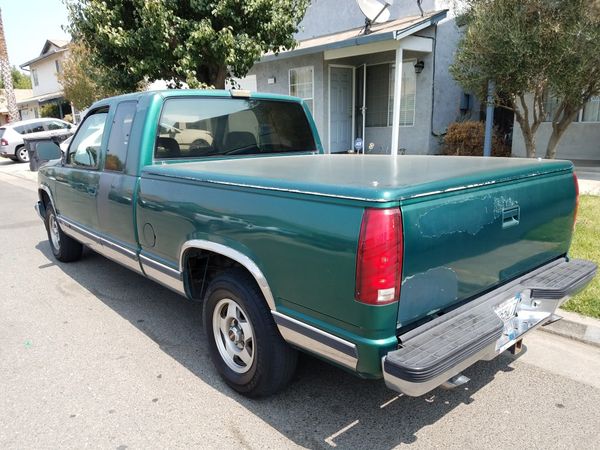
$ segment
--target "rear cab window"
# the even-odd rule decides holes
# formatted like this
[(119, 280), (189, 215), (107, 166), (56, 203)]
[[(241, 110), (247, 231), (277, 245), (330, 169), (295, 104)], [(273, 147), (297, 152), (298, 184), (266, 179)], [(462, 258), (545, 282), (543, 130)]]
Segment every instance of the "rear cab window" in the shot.
[(311, 128), (302, 105), (296, 102), (253, 99), (207, 98), (196, 97), (166, 99), (160, 120), (154, 155), (155, 159), (195, 158), (302, 152), (316, 152), (317, 148)]

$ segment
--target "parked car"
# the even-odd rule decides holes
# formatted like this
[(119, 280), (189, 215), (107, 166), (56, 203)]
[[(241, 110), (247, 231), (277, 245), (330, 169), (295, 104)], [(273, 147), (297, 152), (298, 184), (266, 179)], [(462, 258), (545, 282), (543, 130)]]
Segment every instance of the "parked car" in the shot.
[[(92, 106), (63, 158), (57, 145), (47, 142), (37, 151), (47, 163), (40, 168), (37, 209), (46, 226), (51, 251), (59, 262), (79, 260), (84, 245), (194, 301), (203, 301), (203, 322), (210, 355), (219, 373), (232, 388), (248, 396), (266, 396), (284, 387), (294, 374), (298, 349), (308, 352), (365, 378), (383, 378), (389, 388), (416, 397), (441, 385), (456, 386), (468, 380), (459, 373), (479, 360), (490, 360), (506, 350), (519, 351), (523, 337), (533, 329), (558, 319), (554, 311), (570, 295), (583, 288), (597, 272), (595, 263), (568, 257), (578, 203), (578, 183), (570, 161), (525, 159), (412, 155), (400, 156), (325, 154), (307, 105), (295, 97), (220, 91), (175, 90), (132, 94), (103, 100)], [(205, 131), (199, 153), (189, 151), (190, 137), (172, 129)]]
[(9, 123), (0, 127), (0, 156), (21, 162), (28, 162), (29, 158), (27, 150), (24, 144), (23, 137), (32, 137), (41, 132), (53, 131), (57, 134), (72, 134), (74, 130), (73, 125), (65, 121), (54, 118), (39, 118)]

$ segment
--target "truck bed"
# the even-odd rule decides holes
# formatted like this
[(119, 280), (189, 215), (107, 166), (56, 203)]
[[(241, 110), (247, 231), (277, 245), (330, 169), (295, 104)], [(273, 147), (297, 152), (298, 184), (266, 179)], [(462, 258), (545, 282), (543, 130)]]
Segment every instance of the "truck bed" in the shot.
[(453, 157), (418, 155), (407, 155), (395, 157), (376, 155), (327, 155), (309, 155), (226, 159), (158, 165), (145, 167), (144, 174), (179, 178), (193, 181), (229, 185), (235, 185), (267, 190), (295, 192), (304, 194), (381, 203), (392, 201), (400, 201), (442, 193), (473, 188), (572, 169), (572, 163), (565, 161), (555, 161), (508, 158)]
[[(570, 244), (575, 206), (575, 191), (571, 162), (507, 158), (420, 156), (385, 157), (373, 155), (303, 155), (299, 156), (250, 158), (181, 163), (146, 167), (143, 177), (163, 179), (170, 178), (183, 182), (215, 187), (226, 186), (266, 194), (316, 196), (325, 202), (342, 202), (359, 208), (400, 206), (402, 212), (404, 249), (401, 294), (397, 316), (398, 327), (408, 326), (418, 320), (454, 306), (566, 254)], [(326, 310), (325, 301), (314, 300)]]

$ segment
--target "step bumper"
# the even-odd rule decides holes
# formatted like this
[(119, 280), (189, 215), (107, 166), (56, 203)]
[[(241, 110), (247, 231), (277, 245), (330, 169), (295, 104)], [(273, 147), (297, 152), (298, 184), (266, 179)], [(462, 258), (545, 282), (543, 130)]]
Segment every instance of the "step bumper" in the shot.
[(419, 396), (431, 391), (479, 360), (490, 360), (511, 347), (531, 331), (555, 319), (554, 312), (569, 297), (585, 287), (596, 274), (597, 267), (593, 262), (573, 259), (569, 260), (563, 258), (529, 273), (510, 283), (484, 295), (399, 337), (401, 344), (400, 348), (389, 353), (382, 358), (382, 367), (386, 385), (392, 389), (410, 396)]

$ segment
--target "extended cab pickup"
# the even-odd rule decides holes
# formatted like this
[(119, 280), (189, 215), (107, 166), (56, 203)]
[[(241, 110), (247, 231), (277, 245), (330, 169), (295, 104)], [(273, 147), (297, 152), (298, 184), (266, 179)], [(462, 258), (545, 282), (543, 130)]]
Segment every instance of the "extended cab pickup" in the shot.
[[(79, 260), (84, 245), (192, 300), (203, 301), (203, 322), (213, 363), (230, 386), (249, 396), (268, 395), (284, 387), (293, 375), (299, 348), (366, 378), (384, 378), (388, 387), (411, 396), (421, 395), (441, 385), (454, 386), (466, 380), (460, 373), (478, 360), (490, 359), (508, 349), (518, 349), (526, 332), (557, 319), (554, 311), (567, 297), (585, 286), (597, 271), (593, 263), (568, 257), (578, 203), (578, 186), (571, 162), (527, 159), (425, 156), (340, 155), (324, 154), (312, 117), (303, 101), (290, 97), (231, 91), (170, 91), (132, 94), (103, 100), (92, 106), (62, 159), (52, 160), (39, 170), (39, 213), (46, 226), (52, 252), (60, 262)], [(41, 159), (59, 158), (50, 144), (38, 148)]]

